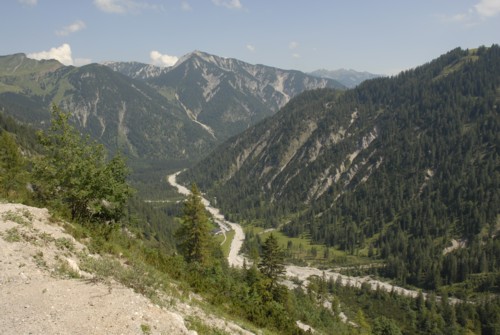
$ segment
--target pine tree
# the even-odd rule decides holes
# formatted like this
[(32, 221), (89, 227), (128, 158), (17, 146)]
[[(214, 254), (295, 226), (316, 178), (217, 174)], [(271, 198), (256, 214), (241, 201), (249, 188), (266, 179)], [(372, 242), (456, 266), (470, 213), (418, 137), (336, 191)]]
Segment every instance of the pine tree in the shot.
[(22, 190), (27, 179), (27, 173), (25, 169), (26, 163), (13, 137), (5, 131), (3, 131), (0, 136), (0, 193), (10, 197)]
[(373, 335), (402, 335), (401, 331), (394, 320), (386, 318), (387, 317), (382, 316), (375, 318), (373, 327), (372, 332)]
[(194, 183), (191, 188), (191, 192), (184, 204), (182, 220), (182, 224), (177, 233), (177, 237), (180, 239), (179, 248), (187, 262), (191, 263), (196, 262), (200, 264), (205, 265), (210, 261), (210, 253), (211, 239), (209, 222), (205, 207), (202, 202), (200, 192)]
[(283, 276), (285, 272), (284, 259), (284, 254), (283, 250), (279, 246), (277, 240), (272, 233), (266, 240), (262, 248), (262, 253), (261, 260), (258, 266), (261, 272), (269, 281), (269, 285), (270, 289), (274, 288), (279, 279)]
[(111, 161), (107, 162), (105, 148), (101, 145), (90, 141), (89, 137), (82, 137), (69, 123), (69, 114), (62, 112), (55, 104), (52, 108), (51, 128), (47, 131), (39, 133), (40, 140), (45, 150), (44, 155), (34, 161), (33, 173), (36, 180), (36, 189), (38, 198), (43, 202), (47, 202), (60, 209), (69, 211), (72, 219), (83, 221), (118, 221), (124, 213), (126, 202), (133, 192), (126, 180), (128, 169), (120, 156), (115, 156)]
[(360, 327), (357, 328), (357, 333), (362, 335), (367, 334), (371, 334), (371, 327), (367, 320), (366, 319), (364, 312), (360, 309), (358, 309), (355, 320), (356, 324)]

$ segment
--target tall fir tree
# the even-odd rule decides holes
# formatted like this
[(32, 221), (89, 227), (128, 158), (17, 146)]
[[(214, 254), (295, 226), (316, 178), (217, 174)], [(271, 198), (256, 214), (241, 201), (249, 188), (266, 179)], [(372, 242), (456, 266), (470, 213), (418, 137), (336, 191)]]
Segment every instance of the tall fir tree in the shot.
[(182, 220), (182, 224), (177, 232), (177, 236), (180, 241), (179, 245), (179, 249), (188, 263), (193, 263), (195, 262), (204, 265), (208, 264), (211, 256), (210, 248), (211, 244), (210, 226), (205, 206), (203, 205), (200, 192), (194, 183), (191, 188), (191, 193), (187, 198), (184, 204)]
[(258, 266), (261, 272), (269, 281), (269, 285), (271, 289), (275, 287), (279, 279), (283, 276), (285, 272), (284, 257), (284, 252), (278, 244), (276, 237), (272, 233), (266, 240), (262, 248), (262, 253), (261, 260)]

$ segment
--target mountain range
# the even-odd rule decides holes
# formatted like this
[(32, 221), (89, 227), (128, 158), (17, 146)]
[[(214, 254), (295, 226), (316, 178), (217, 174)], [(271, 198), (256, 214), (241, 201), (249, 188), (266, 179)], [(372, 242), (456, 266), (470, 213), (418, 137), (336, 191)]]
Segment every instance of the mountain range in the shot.
[(363, 82), (363, 81), (380, 77), (383, 77), (383, 75), (375, 74), (364, 71), (365, 72), (361, 72), (350, 69), (345, 69), (331, 70), (321, 69), (308, 73), (311, 75), (316, 76), (322, 78), (327, 78), (335, 80), (341, 83), (349, 88), (353, 88)]
[[(226, 142), (197, 165), (179, 177), (187, 183), (195, 182), (212, 197), (232, 220), (246, 220), (262, 226), (278, 228), (290, 236), (310, 236), (313, 242), (340, 249), (348, 253), (375, 256), (388, 261), (387, 275), (422, 287), (434, 288), (444, 281), (452, 282), (463, 280), (473, 273), (480, 272), (480, 259), (484, 261), (482, 269), (494, 269), (500, 266), (495, 249), (499, 247), (500, 215), (498, 204), (500, 200), (500, 104), (500, 46), (470, 50), (455, 49), (429, 63), (391, 78), (373, 79), (345, 92), (326, 89), (308, 91), (294, 98), (278, 113)], [(444, 251), (452, 239), (466, 241), (467, 248), (448, 256)]]
[(170, 101), (179, 105), (186, 113), (192, 121), (200, 125), (219, 142), (239, 133), (261, 120), (272, 115), (282, 107), (295, 95), (309, 89), (328, 87), (340, 89), (344, 89), (343, 85), (334, 80), (326, 78), (319, 78), (297, 71), (283, 70), (266, 66), (249, 64), (235, 59), (219, 57), (199, 51), (194, 51), (180, 59), (173, 67), (165, 68), (155, 68), (150, 65), (134, 63), (105, 63), (115, 70), (132, 77), (144, 80), (166, 97)]
[[(101, 221), (83, 224), (64, 222), (64, 227), (76, 237), (40, 233), (39, 209), (4, 203), (1, 236), (4, 249), (25, 247), (32, 262), (16, 257), (6, 269), (26, 286), (34, 283), (36, 292), (66, 301), (60, 290), (45, 289), (49, 272), (52, 279), (87, 278), (93, 285), (103, 281), (102, 290), (112, 299), (110, 282), (119, 282), (151, 298), (148, 308), (164, 299), (165, 306), (180, 306), (177, 298), (195, 293), (196, 306), (186, 306), (189, 324), (198, 323), (200, 333), (263, 331), (296, 334), (315, 331), (327, 333), (422, 334), (495, 333), (500, 327), (500, 257), (500, 46), (464, 50), (457, 48), (421, 66), (392, 77), (367, 80), (352, 89), (341, 89), (335, 82), (311, 77), (295, 71), (285, 71), (194, 52), (169, 69), (138, 63), (91, 64), (78, 68), (65, 66), (55, 61), (34, 61), (21, 54), (0, 57), (0, 111), (2, 194), (10, 200), (43, 201), (32, 196), (43, 184), (31, 172), (31, 166), (44, 159), (38, 156), (25, 165), (21, 157), (38, 151), (33, 129), (47, 126), (50, 104), (56, 103), (69, 112), (80, 131), (116, 150), (124, 151), (135, 166), (151, 164), (140, 173), (151, 182), (144, 188), (150, 196), (158, 185), (168, 189), (155, 198), (134, 197), (120, 228)], [(242, 252), (260, 266), (229, 268), (221, 250), (213, 250), (210, 264), (190, 263), (174, 251), (179, 235), (173, 233), (182, 221), (182, 204), (165, 182), (166, 171), (175, 172), (204, 156), (198, 163), (177, 177), (185, 184), (195, 183), (229, 220), (242, 223), (246, 231)], [(287, 265), (292, 290), (272, 285), (261, 268), (272, 248), (277, 269), (285, 259), (305, 266)], [(11, 298), (14, 309), (7, 317), (12, 333), (19, 329), (19, 315), (37, 319), (46, 305), (34, 309)], [(198, 308), (206, 303), (223, 311), (223, 331), (210, 322), (200, 326)], [(149, 317), (133, 319), (127, 329), (150, 333)], [(411, 290), (384, 291), (386, 278)], [(48, 196), (46, 202), (57, 213), (64, 213), (63, 204)], [(228, 316), (247, 321), (243, 327), (224, 328), (232, 323)], [(57, 249), (67, 260), (42, 256)], [(48, 322), (23, 324), (29, 329), (42, 329)], [(269, 116), (250, 111), (280, 108)], [(81, 241), (99, 258), (82, 252)], [(222, 243), (228, 247), (234, 234), (226, 234)], [(412, 299), (397, 295), (398, 291), (415, 293)], [(116, 320), (104, 320), (105, 325), (116, 330)], [(45, 227), (55, 233), (53, 222)], [(43, 276), (35, 283), (32, 274)], [(164, 329), (158, 322), (152, 329)], [(74, 175), (76, 182), (87, 181)]]
[(36, 128), (44, 126), (50, 118), (49, 109), (53, 102), (72, 114), (72, 120), (79, 128), (107, 146), (111, 150), (121, 150), (133, 159), (147, 160), (192, 161), (198, 159), (223, 141), (276, 112), (294, 96), (304, 90), (322, 87), (345, 88), (334, 80), (314, 77), (298, 71), (289, 71), (258, 65), (251, 65), (238, 60), (219, 57), (196, 51), (183, 57), (174, 67), (161, 68), (139, 63), (112, 62), (105, 65), (91, 64), (81, 67), (65, 66), (54, 60), (32, 60), (21, 54), (0, 56), (0, 110), (23, 122), (31, 124)]

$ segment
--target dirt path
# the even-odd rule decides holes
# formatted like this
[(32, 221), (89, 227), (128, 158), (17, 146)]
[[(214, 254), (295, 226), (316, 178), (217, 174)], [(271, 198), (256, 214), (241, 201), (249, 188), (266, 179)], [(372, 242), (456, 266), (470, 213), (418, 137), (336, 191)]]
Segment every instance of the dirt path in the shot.
[[(87, 252), (86, 247), (79, 243), (58, 224), (48, 224), (50, 216), (47, 210), (15, 204), (0, 204), (0, 329), (2, 334), (142, 334), (147, 330), (152, 334), (196, 334), (187, 329), (182, 316), (151, 303), (147, 298), (116, 282), (107, 284), (85, 280), (85, 277), (92, 278), (91, 274), (81, 272), (78, 267), (79, 254)], [(70, 279), (71, 275), (76, 277), (82, 275), (80, 279)]]

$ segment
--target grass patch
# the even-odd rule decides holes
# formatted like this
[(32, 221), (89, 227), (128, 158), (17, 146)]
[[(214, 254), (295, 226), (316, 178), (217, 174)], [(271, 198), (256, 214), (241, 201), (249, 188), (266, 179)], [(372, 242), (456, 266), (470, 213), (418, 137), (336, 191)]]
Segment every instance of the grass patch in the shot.
[(199, 317), (190, 317), (186, 318), (186, 321), (190, 330), (194, 330), (195, 331), (199, 334), (214, 335), (229, 335), (229, 333), (214, 327), (211, 327), (202, 322), (202, 321)]
[(14, 242), (20, 242), (21, 238), (21, 236), (18, 228), (17, 227), (13, 227), (13, 228), (6, 230), (3, 234), (3, 238), (5, 241), (13, 243)]
[(444, 68), (439, 75), (434, 78), (433, 77), (433, 81), (436, 81), (445, 77), (459, 70), (468, 62), (474, 62), (478, 60), (479, 56), (475, 55), (472, 51), (469, 54), (444, 67)]
[(150, 326), (147, 324), (141, 324), (141, 326), (140, 327), (143, 334), (147, 335), (151, 334), (151, 326)]
[(96, 279), (105, 282), (112, 278), (125, 286), (132, 288), (136, 292), (141, 294), (149, 298), (155, 302), (160, 302), (158, 292), (164, 290), (169, 287), (169, 281), (166, 275), (151, 267), (139, 261), (127, 265), (123, 265), (118, 261), (112, 258), (106, 256), (95, 258), (88, 256), (82, 260), (80, 266), (81, 270), (91, 273), (96, 274)]
[(52, 242), (56, 240), (52, 237), (52, 235), (45, 232), (43, 232), (39, 234), (38, 237), (44, 246)]
[(71, 267), (67, 260), (60, 259), (59, 258), (56, 266), (54, 270), (54, 274), (61, 278), (69, 278), (73, 279), (80, 278), (80, 274), (76, 270)]
[(38, 267), (46, 269), (47, 268), (47, 264), (44, 258), (44, 255), (42, 251), (38, 251), (33, 257), (33, 259), (35, 263)]
[(24, 226), (30, 226), (32, 223), (33, 217), (31, 213), (26, 209), (17, 212), (11, 211), (9, 211), (5, 212), (2, 216), (3, 219), (7, 221), (11, 221)]
[(249, 225), (245, 227), (245, 234), (258, 235), (261, 241), (265, 241), (271, 233), (274, 235), (285, 252), (286, 257), (286, 261), (294, 264), (303, 265), (309, 264), (320, 267), (327, 267), (364, 265), (373, 263), (372, 259), (365, 257), (368, 253), (368, 248), (359, 250), (357, 255), (352, 255), (348, 254), (344, 251), (331, 247), (327, 247), (324, 245), (312, 243), (310, 237), (305, 234), (299, 237), (289, 237), (278, 230), (266, 230), (263, 228)]
[(73, 251), (75, 250), (75, 246), (72, 240), (68, 238), (66, 238), (62, 237), (64, 238), (59, 238), (55, 240), (55, 246), (60, 250), (64, 250)]
[[(230, 248), (232, 242), (234, 238), (235, 232), (234, 230), (230, 230), (232, 231), (226, 232), (226, 240), (221, 246), (225, 259), (226, 258), (229, 256)], [(224, 237), (222, 236), (220, 236), (220, 242), (222, 242)], [(219, 236), (218, 239), (219, 241)]]
[(80, 240), (90, 237), (86, 229), (80, 225), (74, 224), (70, 224), (66, 222), (63, 225), (64, 230), (69, 234), (73, 236), (75, 239)]

